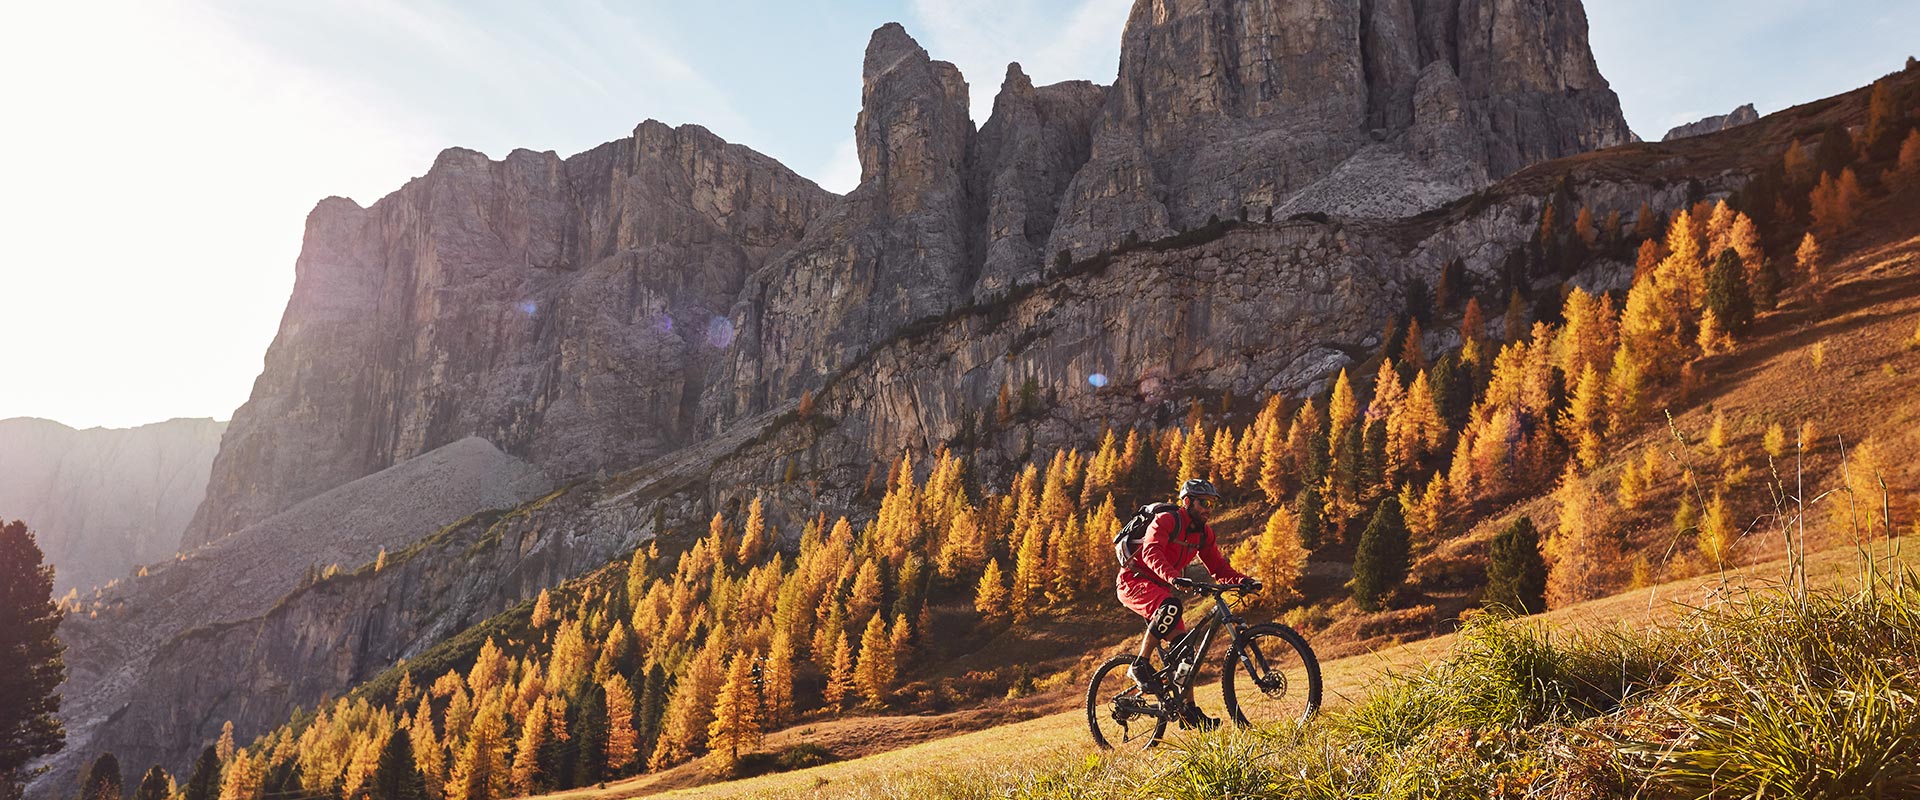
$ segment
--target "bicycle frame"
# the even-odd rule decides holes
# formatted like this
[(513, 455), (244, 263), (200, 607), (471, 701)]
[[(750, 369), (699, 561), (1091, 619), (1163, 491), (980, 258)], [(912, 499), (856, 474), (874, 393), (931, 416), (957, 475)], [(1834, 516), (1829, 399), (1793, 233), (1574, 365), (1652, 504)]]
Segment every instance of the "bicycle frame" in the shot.
[(1198, 637), (1197, 643), (1176, 663), (1168, 663), (1164, 668), (1172, 673), (1182, 664), (1190, 665), (1186, 674), (1168, 683), (1179, 693), (1183, 693), (1193, 682), (1199, 671), (1200, 660), (1209, 649), (1214, 634), (1224, 625), (1231, 626), (1237, 635), (1247, 624), (1244, 619), (1233, 613), (1230, 606), (1224, 601), (1224, 592), (1208, 592), (1215, 605), (1207, 614), (1204, 622), (1196, 626), (1168, 645), (1172, 652), (1178, 652)]

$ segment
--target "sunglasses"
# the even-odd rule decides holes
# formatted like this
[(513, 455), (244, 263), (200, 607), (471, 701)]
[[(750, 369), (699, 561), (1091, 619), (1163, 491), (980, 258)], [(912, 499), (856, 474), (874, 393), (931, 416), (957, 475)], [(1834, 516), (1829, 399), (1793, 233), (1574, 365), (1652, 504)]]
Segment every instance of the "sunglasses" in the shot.
[(1194, 496), (1189, 498), (1197, 504), (1204, 508), (1213, 508), (1217, 503), (1218, 498), (1206, 496)]

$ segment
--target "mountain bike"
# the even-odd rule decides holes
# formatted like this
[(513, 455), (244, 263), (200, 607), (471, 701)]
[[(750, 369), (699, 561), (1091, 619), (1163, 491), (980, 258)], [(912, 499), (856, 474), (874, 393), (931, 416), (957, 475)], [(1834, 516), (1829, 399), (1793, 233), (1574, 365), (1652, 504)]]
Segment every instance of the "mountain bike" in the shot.
[(1272, 622), (1251, 624), (1236, 614), (1224, 598), (1227, 592), (1253, 592), (1259, 585), (1227, 585), (1195, 581), (1190, 590), (1210, 597), (1214, 603), (1205, 620), (1162, 649), (1163, 668), (1156, 672), (1159, 692), (1143, 692), (1127, 673), (1139, 656), (1122, 654), (1106, 661), (1094, 673), (1087, 690), (1087, 720), (1095, 742), (1103, 749), (1152, 747), (1161, 740), (1170, 722), (1179, 722), (1186, 711), (1185, 691), (1198, 680), (1199, 662), (1206, 654), (1215, 634), (1223, 625), (1233, 629), (1220, 686), (1228, 714), (1236, 725), (1243, 727), (1307, 720), (1320, 706), (1322, 689), (1318, 660), (1305, 639), (1287, 625)]

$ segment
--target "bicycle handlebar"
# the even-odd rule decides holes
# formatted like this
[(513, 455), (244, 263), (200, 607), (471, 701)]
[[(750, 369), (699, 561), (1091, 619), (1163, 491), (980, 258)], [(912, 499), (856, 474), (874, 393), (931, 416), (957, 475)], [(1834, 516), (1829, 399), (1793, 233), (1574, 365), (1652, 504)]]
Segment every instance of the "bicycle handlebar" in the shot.
[(1256, 580), (1250, 578), (1236, 584), (1223, 584), (1210, 582), (1189, 580), (1189, 588), (1193, 591), (1215, 594), (1231, 591), (1236, 591), (1244, 594), (1258, 591), (1262, 585)]

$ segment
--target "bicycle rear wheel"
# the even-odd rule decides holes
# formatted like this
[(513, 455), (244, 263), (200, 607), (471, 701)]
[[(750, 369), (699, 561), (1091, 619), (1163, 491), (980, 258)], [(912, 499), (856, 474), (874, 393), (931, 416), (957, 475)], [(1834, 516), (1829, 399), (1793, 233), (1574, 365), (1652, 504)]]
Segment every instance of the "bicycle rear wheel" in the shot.
[(1142, 693), (1128, 673), (1129, 667), (1139, 660), (1136, 656), (1122, 655), (1108, 660), (1096, 670), (1089, 684), (1086, 703), (1087, 719), (1094, 741), (1103, 749), (1143, 750), (1154, 746), (1164, 734), (1168, 716), (1161, 698)]
[(1243, 727), (1262, 726), (1307, 720), (1320, 706), (1322, 687), (1318, 661), (1311, 648), (1299, 634), (1285, 625), (1267, 623), (1250, 627), (1236, 637), (1228, 653), (1228, 661), (1222, 675), (1222, 689), (1225, 706), (1235, 723)]

